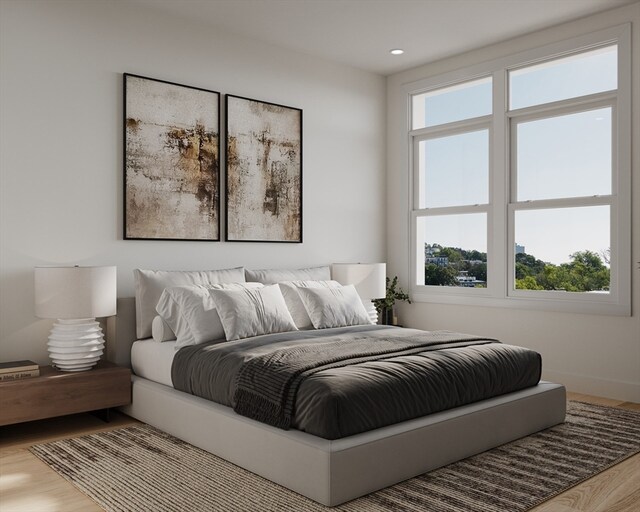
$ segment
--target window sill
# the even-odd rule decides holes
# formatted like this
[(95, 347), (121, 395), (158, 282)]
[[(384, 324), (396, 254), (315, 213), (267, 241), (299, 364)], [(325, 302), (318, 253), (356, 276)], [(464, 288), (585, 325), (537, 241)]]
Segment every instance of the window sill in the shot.
[(555, 298), (505, 297), (475, 296), (458, 293), (448, 293), (438, 288), (437, 293), (426, 291), (422, 289), (414, 289), (410, 295), (413, 302), (484, 307), (489, 307), (538, 311), (545, 311), (594, 315), (623, 316), (631, 316), (631, 310), (630, 305), (617, 303), (610, 299), (606, 301), (600, 300), (579, 301), (567, 299), (560, 300)]

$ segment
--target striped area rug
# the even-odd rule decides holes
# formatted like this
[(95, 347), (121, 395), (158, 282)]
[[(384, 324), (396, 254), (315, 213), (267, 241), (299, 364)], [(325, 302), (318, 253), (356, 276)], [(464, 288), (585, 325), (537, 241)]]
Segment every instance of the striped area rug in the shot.
[(570, 401), (565, 423), (330, 509), (153, 428), (147, 425), (134, 426), (31, 447), (33, 453), (108, 511), (135, 512), (211, 511), (228, 512), (282, 511), (309, 512), (332, 510), (344, 512), (395, 512), (400, 511), (431, 512), (517, 512), (527, 510), (640, 451), (640, 413)]

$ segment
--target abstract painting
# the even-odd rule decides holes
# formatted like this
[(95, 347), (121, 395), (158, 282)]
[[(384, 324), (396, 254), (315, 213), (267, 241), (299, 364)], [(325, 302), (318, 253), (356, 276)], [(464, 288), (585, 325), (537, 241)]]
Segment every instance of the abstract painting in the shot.
[(302, 110), (295, 108), (239, 97), (226, 95), (226, 241), (233, 241), (302, 243)]
[(220, 151), (219, 130), (220, 93), (124, 73), (124, 239), (137, 239), (213, 241), (220, 240), (219, 203), (219, 155)]

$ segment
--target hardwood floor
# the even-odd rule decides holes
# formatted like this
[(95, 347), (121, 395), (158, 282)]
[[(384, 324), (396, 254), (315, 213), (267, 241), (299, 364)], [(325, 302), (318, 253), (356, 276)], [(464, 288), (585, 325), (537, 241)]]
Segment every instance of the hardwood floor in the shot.
[[(9, 426), (0, 427), (0, 511), (6, 512), (98, 512), (102, 510), (94, 502), (29, 452), (28, 448), (33, 444), (40, 443), (118, 428), (137, 423), (134, 419), (116, 413), (108, 424), (89, 414), (82, 414)], [(536, 512), (638, 512), (640, 500), (640, 453), (533, 509)], [(640, 411), (640, 404), (631, 403), (572, 393), (568, 393), (570, 399)]]
[(32, 454), (28, 450), (31, 445), (113, 429), (137, 423), (133, 418), (117, 413), (112, 413), (111, 423), (106, 423), (91, 414), (81, 414), (0, 427), (0, 512), (101, 512), (102, 508)]

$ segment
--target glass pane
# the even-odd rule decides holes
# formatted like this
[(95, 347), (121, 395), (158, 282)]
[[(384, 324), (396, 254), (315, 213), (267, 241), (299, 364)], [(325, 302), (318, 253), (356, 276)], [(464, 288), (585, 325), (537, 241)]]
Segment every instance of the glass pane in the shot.
[(515, 218), (515, 285), (515, 289), (554, 290), (573, 292), (608, 292), (610, 284), (609, 258), (610, 254), (610, 206), (594, 206), (558, 209), (515, 211)]
[(492, 77), (485, 78), (413, 96), (412, 101), (413, 114), (412, 119), (413, 130), (487, 115), (492, 114)]
[(611, 194), (612, 184), (612, 108), (605, 108), (568, 115), (521, 123), (517, 125), (517, 197), (518, 201), (571, 197), (576, 197)]
[(456, 206), (488, 203), (489, 171), (489, 130), (482, 130), (427, 140), (419, 142), (420, 208)]
[(617, 45), (607, 47), (562, 58), (515, 70), (509, 72), (510, 102), (510, 109), (516, 109), (617, 89)]
[(487, 217), (485, 213), (420, 217), (417, 224), (418, 234), (418, 261), (425, 264), (419, 264), (418, 284), (443, 286), (486, 288), (487, 278)]

